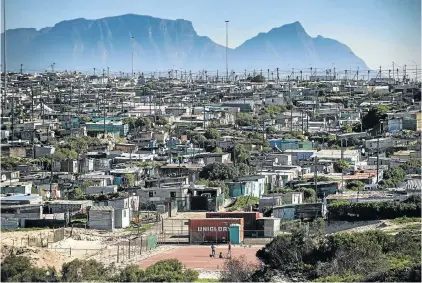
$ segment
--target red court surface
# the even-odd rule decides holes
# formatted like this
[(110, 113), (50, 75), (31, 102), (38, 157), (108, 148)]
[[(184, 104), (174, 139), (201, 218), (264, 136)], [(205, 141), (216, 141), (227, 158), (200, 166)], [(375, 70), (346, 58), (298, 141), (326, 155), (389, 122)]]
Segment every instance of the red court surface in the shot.
[[(216, 258), (210, 258), (211, 250), (210, 246), (183, 246), (161, 253), (140, 261), (139, 264), (142, 269), (144, 269), (161, 260), (170, 259), (177, 259), (183, 263), (186, 268), (211, 271), (223, 270), (225, 259), (218, 258), (219, 253), (222, 252), (224, 257), (227, 255), (228, 249), (227, 245), (223, 245), (219, 246), (216, 246)], [(256, 257), (256, 253), (259, 248), (254, 248), (232, 247), (232, 258), (244, 255), (249, 262), (259, 265), (259, 261)]]

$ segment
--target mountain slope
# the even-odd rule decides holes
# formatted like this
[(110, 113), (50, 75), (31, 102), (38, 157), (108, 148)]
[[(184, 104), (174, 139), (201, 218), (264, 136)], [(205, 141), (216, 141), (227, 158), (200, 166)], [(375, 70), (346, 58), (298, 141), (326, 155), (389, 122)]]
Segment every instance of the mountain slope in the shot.
[[(169, 20), (137, 15), (129, 14), (95, 20), (77, 19), (58, 23), (53, 27), (44, 28), (38, 31), (32, 28), (7, 30), (7, 46), (8, 70), (18, 70), (22, 62), (25, 70), (38, 71), (49, 69), (52, 62), (56, 63), (56, 69), (81, 70), (90, 71), (95, 67), (99, 72), (109, 66), (111, 71), (131, 72), (132, 48), (131, 38), (133, 35), (134, 70), (153, 71), (174, 68), (220, 70), (225, 70), (225, 47), (217, 44), (207, 37), (198, 35), (189, 20)], [(257, 68), (307, 68), (311, 65), (320, 68), (331, 68), (333, 63), (343, 68), (358, 64), (363, 69), (367, 68), (364, 62), (350, 51), (348, 47), (334, 40), (321, 37), (313, 38), (308, 35), (298, 21), (260, 34), (248, 40), (237, 48), (229, 50), (229, 68), (238, 71)]]
[(237, 64), (249, 55), (250, 60), (246, 61), (247, 66), (244, 68), (256, 68), (258, 62), (263, 66), (275, 67), (280, 66), (294, 68), (308, 68), (312, 67), (323, 68), (332, 68), (333, 62), (338, 70), (345, 68), (349, 69), (350, 64), (354, 69), (357, 65), (363, 69), (367, 69), (365, 62), (354, 54), (347, 46), (335, 40), (326, 38), (319, 36), (315, 38), (310, 37), (299, 22), (295, 22), (271, 30), (267, 33), (261, 33), (247, 41), (234, 50), (233, 59)]

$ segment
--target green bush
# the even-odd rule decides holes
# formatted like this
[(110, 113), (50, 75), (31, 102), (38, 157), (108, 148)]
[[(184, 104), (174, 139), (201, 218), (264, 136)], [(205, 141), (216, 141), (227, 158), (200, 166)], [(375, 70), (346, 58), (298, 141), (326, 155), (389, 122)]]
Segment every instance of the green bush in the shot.
[(419, 231), (413, 232), (403, 232), (393, 235), (382, 231), (374, 230), (357, 233), (344, 232), (327, 235), (318, 221), (309, 225), (304, 224), (292, 229), (290, 234), (284, 234), (277, 237), (263, 248), (257, 252), (257, 257), (265, 263), (267, 269), (255, 272), (261, 278), (267, 278), (266, 274), (274, 274), (274, 271), (288, 278), (303, 281), (332, 282), (361, 281), (394, 282), (401, 281), (420, 282), (420, 271), (421, 244)]
[(108, 279), (107, 276), (108, 273), (106, 268), (103, 264), (92, 259), (88, 260), (82, 260), (76, 259), (72, 261), (63, 264), (62, 269), (62, 281), (67, 282), (71, 282), (94, 281), (105, 281)]
[(233, 205), (231, 207), (230, 205), (229, 211), (234, 211), (244, 209), (248, 207), (249, 206), (255, 205), (259, 203), (259, 198), (255, 197), (247, 196), (240, 196), (238, 197), (237, 197)]
[(12, 254), (5, 258), (1, 265), (1, 281), (4, 282), (58, 282), (57, 273), (54, 268), (49, 268), (45, 269), (32, 266), (29, 258), (22, 256), (17, 256)]
[(392, 201), (378, 202), (354, 202), (352, 203), (344, 201), (339, 201), (328, 205), (328, 217), (330, 220), (349, 221), (361, 221), (385, 219), (392, 219), (400, 217), (421, 217), (421, 205), (419, 204), (408, 203)]

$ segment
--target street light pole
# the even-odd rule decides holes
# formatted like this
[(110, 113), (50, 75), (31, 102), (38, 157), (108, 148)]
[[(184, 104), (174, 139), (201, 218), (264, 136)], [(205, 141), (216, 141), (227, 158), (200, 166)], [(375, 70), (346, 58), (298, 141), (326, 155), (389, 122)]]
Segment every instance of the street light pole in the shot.
[[(2, 117), (1, 121), (3, 124), (4, 108), (7, 95), (7, 66), (6, 45), (6, 1), (3, 1), (4, 6), (3, 9), (3, 26), (4, 30), (3, 51), (3, 56), (4, 60), (3, 64), (4, 72), (4, 92), (2, 96), (2, 101), (1, 105), (2, 113)], [(12, 123), (11, 127), (12, 133), (12, 138), (13, 140), (14, 131), (14, 127), (13, 114), (12, 117)], [(13, 112), (13, 98), (12, 96), (12, 114)]]
[(131, 40), (131, 45), (132, 61), (132, 72), (131, 74), (133, 78), (134, 70), (134, 57), (133, 46), (134, 38), (132, 35)]
[(412, 60), (409, 60), (414, 63), (416, 67), (415, 72), (415, 83), (417, 83), (418, 73), (418, 66), (416, 62)]
[(227, 20), (225, 21), (226, 25), (226, 81), (228, 81), (228, 25), (229, 21)]

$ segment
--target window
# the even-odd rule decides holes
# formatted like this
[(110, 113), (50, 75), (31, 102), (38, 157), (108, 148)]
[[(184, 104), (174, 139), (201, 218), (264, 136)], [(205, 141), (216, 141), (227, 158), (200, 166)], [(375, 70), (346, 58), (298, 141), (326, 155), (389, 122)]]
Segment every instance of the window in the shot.
[(149, 197), (153, 197), (154, 192), (149, 192)]
[(123, 210), (123, 217), (126, 217), (126, 210)]
[(172, 198), (176, 198), (176, 192), (170, 192), (170, 197)]

